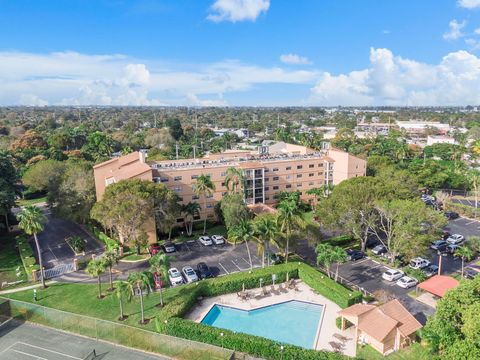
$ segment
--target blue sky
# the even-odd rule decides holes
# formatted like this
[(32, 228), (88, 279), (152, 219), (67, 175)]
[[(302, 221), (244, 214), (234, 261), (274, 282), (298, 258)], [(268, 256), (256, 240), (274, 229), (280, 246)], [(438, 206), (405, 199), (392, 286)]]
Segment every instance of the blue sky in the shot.
[(4, 86), (0, 87), (0, 104), (44, 105), (49, 104), (159, 105), (329, 105), (453, 105), (480, 104), (480, 0), (161, 0), (51, 0), (47, 1), (0, 0), (0, 80)]

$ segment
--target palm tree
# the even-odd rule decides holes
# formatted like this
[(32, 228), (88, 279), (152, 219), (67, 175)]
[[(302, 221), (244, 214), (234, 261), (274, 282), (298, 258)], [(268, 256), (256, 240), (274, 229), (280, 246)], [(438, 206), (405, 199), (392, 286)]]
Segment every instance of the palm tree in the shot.
[(280, 202), (277, 208), (278, 212), (278, 216), (277, 219), (279, 223), (280, 227), (280, 231), (285, 235), (286, 242), (285, 247), (285, 262), (288, 263), (289, 245), (290, 239), (293, 231), (299, 229), (297, 230), (305, 229), (306, 223), (302, 217), (299, 207), (297, 202), (290, 200), (285, 200)]
[(233, 240), (235, 244), (238, 241), (244, 241), (246, 246), (249, 259), (250, 269), (254, 268), (253, 267), (251, 255), (248, 243), (250, 239), (254, 237), (255, 233), (252, 226), (252, 222), (248, 220), (242, 219), (238, 225), (229, 229), (228, 234), (228, 238)]
[(204, 230), (203, 232), (205, 235), (206, 231), (206, 224), (207, 218), (206, 214), (207, 210), (206, 204), (207, 206), (207, 197), (212, 195), (214, 190), (215, 190), (215, 186), (210, 177), (210, 176), (205, 175), (203, 174), (198, 177), (196, 182), (194, 191), (197, 196), (201, 196), (203, 195), (204, 202), (204, 206), (203, 211), (205, 212), (204, 223)]
[(102, 258), (105, 268), (106, 266), (109, 270), (109, 276), (110, 288), (106, 290), (111, 291), (115, 290), (114, 289), (113, 284), (113, 278), (112, 269), (114, 265), (118, 263), (119, 258), (115, 251), (108, 251), (103, 254)]
[(93, 259), (89, 262), (87, 266), (86, 271), (91, 277), (97, 277), (98, 285), (98, 289), (99, 293), (97, 297), (98, 299), (102, 299), (103, 297), (101, 287), (101, 276), (105, 271), (105, 266), (103, 260), (100, 258), (96, 258), (98, 259)]
[(461, 275), (463, 278), (464, 272), (464, 261), (467, 260), (467, 261), (473, 258), (474, 254), (472, 250), (466, 246), (460, 246), (455, 252), (455, 256), (459, 256), (460, 257), (462, 262), (461, 269)]
[(150, 286), (150, 282), (149, 277), (146, 272), (134, 272), (129, 275), (128, 281), (131, 285), (133, 290), (137, 289), (140, 295), (141, 316), (141, 320), (139, 323), (143, 325), (147, 323), (144, 316), (144, 311), (143, 290), (146, 289), (148, 290)]
[(37, 251), (39, 261), (41, 278), (43, 288), (46, 288), (44, 272), (43, 261), (38, 239), (37, 234), (43, 231), (46, 220), (45, 216), (42, 212), (40, 208), (33, 205), (30, 205), (25, 207), (17, 214), (17, 218), (19, 222), (18, 227), (23, 230), (24, 230), (26, 234), (34, 236), (35, 243)]
[[(474, 192), (475, 206), (476, 210), (478, 207), (478, 188), (480, 184), (480, 174), (477, 170), (472, 170), (467, 174), (467, 178)], [(477, 210), (474, 213), (476, 218), (476, 216)]]
[[(160, 279), (160, 281), (166, 280), (167, 279), (166, 275), (168, 271), (169, 265), (169, 259), (166, 254), (161, 253), (163, 254), (158, 253), (150, 258), (149, 260), (150, 268), (152, 272), (156, 272)], [(162, 286), (160, 282), (159, 294), (160, 292), (160, 306), (163, 306), (163, 301)]]
[[(272, 243), (276, 244), (279, 233), (278, 224), (275, 216), (271, 214), (264, 214), (256, 217), (253, 224), (254, 228), (255, 238), (253, 238), (257, 240), (257, 245), (258, 251), (262, 253), (262, 268), (266, 267), (265, 266), (265, 254), (269, 249), (269, 244)], [(268, 266), (269, 264), (269, 258), (268, 260)]]
[(243, 171), (234, 167), (229, 167), (226, 172), (225, 183), (226, 186), (230, 193), (235, 193), (237, 190), (242, 191), (244, 186), (244, 178)]
[(332, 255), (333, 251), (333, 247), (329, 244), (321, 243), (316, 247), (315, 251), (317, 255), (317, 265), (322, 265), (326, 268), (327, 274), (330, 278), (331, 277), (330, 272), (330, 267), (334, 260)]
[(191, 236), (193, 231), (193, 221), (195, 216), (199, 214), (200, 210), (200, 206), (198, 203), (194, 202), (190, 202), (185, 205), (182, 205), (182, 209), (181, 211), (184, 215), (184, 221), (186, 232), (188, 236)]
[(119, 301), (120, 313), (118, 320), (122, 321), (126, 319), (128, 317), (124, 315), (123, 303), (123, 299), (126, 297), (127, 301), (131, 301), (133, 291), (131, 283), (123, 281), (120, 281), (116, 283), (115, 293)]
[(336, 264), (335, 282), (338, 278), (339, 265), (347, 260), (347, 255), (343, 248), (337, 246), (332, 249), (331, 256), (332, 261)]

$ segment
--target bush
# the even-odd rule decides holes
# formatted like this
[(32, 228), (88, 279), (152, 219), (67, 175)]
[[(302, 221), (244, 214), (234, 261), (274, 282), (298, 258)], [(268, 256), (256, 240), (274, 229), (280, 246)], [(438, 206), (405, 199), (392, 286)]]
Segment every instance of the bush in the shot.
[(357, 291), (352, 291), (331, 279), (326, 275), (303, 263), (298, 266), (298, 275), (304, 282), (317, 292), (339, 305), (340, 307), (345, 308), (349, 306), (362, 301), (362, 294)]
[(324, 241), (325, 242), (333, 246), (345, 247), (349, 247), (355, 240), (353, 236), (349, 235), (340, 235), (342, 236), (337, 236), (329, 238), (328, 240)]
[(86, 246), (85, 242), (81, 237), (77, 236), (72, 236), (74, 237), (71, 237), (66, 240), (69, 245), (74, 251), (77, 254), (82, 252), (85, 250), (85, 246)]
[(403, 268), (403, 269), (407, 275), (416, 279), (420, 282), (422, 282), (426, 280), (427, 278), (426, 274), (421, 270), (419, 269), (413, 269), (408, 266), (406, 267)]
[(337, 317), (336, 320), (336, 325), (338, 329), (342, 330), (342, 319), (341, 317)]
[(98, 240), (104, 243), (107, 251), (113, 251), (119, 248), (120, 244), (115, 240), (109, 237), (104, 233), (97, 228), (95, 227), (91, 227), (91, 230), (95, 236)]

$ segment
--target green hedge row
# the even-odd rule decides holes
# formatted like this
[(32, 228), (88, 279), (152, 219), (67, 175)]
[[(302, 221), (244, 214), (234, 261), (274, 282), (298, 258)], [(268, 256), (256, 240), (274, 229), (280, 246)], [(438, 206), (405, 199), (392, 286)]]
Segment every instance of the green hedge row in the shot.
[(480, 210), (474, 208), (474, 207), (458, 203), (455, 203), (450, 201), (445, 204), (445, 208), (448, 210), (454, 211), (460, 214), (461, 215), (472, 219), (477, 217), (480, 218)]
[[(227, 330), (201, 324), (178, 318), (173, 318), (165, 322), (157, 322), (157, 330), (169, 335), (211, 344), (246, 353), (258, 357), (269, 359), (291, 359), (314, 360), (333, 360), (346, 359), (346, 357), (337, 353), (306, 349), (292, 345), (285, 344), (280, 344), (272, 340), (261, 337), (241, 333), (237, 333)], [(283, 351), (279, 347), (283, 345)]]
[(36, 262), (35, 256), (26, 236), (22, 235), (18, 235), (16, 238), (16, 242), (17, 246), (25, 271), (30, 279), (31, 275), (32, 277), (32, 272), (40, 269), (39, 265)]
[(298, 274), (302, 281), (320, 294), (338, 304), (340, 307), (345, 308), (356, 303), (361, 302), (362, 298), (362, 294), (357, 291), (352, 291), (331, 279), (326, 275), (320, 272), (308, 265), (301, 262), (298, 266)]
[(93, 233), (98, 240), (104, 243), (107, 251), (112, 251), (118, 248), (119, 248), (119, 243), (115, 240), (109, 237), (104, 233), (97, 228), (92, 226), (90, 228)]

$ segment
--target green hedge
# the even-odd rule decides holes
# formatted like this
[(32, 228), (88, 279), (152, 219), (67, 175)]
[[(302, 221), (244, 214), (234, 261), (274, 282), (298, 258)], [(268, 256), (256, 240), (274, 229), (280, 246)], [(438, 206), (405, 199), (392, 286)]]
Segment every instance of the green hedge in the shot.
[(98, 240), (104, 243), (107, 251), (111, 251), (116, 249), (120, 246), (118, 242), (115, 240), (109, 237), (104, 233), (97, 228), (92, 226), (90, 228), (93, 233)]
[(32, 272), (39, 270), (40, 268), (38, 264), (36, 264), (36, 260), (32, 249), (30, 245), (26, 236), (22, 235), (18, 235), (16, 238), (16, 242), (18, 249), (25, 271), (30, 279), (31, 275), (32, 277)]
[(180, 337), (224, 347), (253, 355), (259, 357), (269, 359), (291, 359), (314, 360), (333, 360), (346, 359), (346, 357), (337, 353), (306, 349), (292, 345), (283, 344), (283, 352), (281, 351), (279, 343), (265, 338), (247, 334), (234, 332), (178, 318), (173, 318), (165, 322), (157, 322), (157, 330), (172, 336)]
[(474, 208), (474, 207), (466, 205), (460, 203), (456, 203), (449, 201), (445, 204), (445, 209), (448, 210), (454, 211), (458, 213), (462, 216), (469, 218), (480, 218), (480, 210)]
[(298, 274), (302, 281), (320, 294), (338, 304), (340, 307), (345, 308), (356, 303), (361, 302), (362, 298), (362, 294), (357, 291), (352, 291), (331, 279), (326, 275), (318, 271), (310, 266), (303, 263), (298, 264)]

